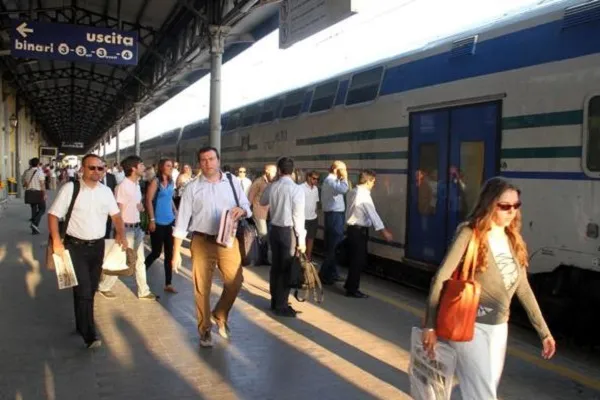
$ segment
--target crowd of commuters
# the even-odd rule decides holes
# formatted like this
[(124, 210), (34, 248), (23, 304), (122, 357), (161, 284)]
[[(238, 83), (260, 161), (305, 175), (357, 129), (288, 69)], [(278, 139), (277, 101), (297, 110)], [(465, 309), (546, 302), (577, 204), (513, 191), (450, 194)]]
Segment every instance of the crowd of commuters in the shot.
[[(212, 347), (212, 329), (215, 325), (221, 338), (230, 339), (229, 314), (242, 286), (243, 274), (237, 238), (232, 246), (225, 246), (217, 239), (223, 214), (227, 212), (232, 221), (245, 220), (255, 226), (260, 253), (255, 265), (270, 265), (269, 282), (272, 312), (279, 317), (297, 317), (297, 311), (288, 303), (290, 291), (286, 278), (294, 256), (302, 252), (313, 262), (313, 245), (317, 236), (319, 210), (323, 216), (324, 259), (319, 269), (320, 280), (327, 286), (343, 280), (346, 297), (365, 299), (369, 296), (360, 290), (361, 271), (367, 265), (369, 233), (374, 230), (387, 242), (394, 238), (379, 216), (371, 195), (378, 178), (374, 170), (359, 170), (356, 187), (350, 181), (346, 164), (340, 160), (334, 161), (323, 176), (315, 170), (304, 172), (296, 168), (293, 159), (285, 156), (266, 166), (253, 181), (246, 166), (240, 166), (235, 177), (230, 166), (222, 166), (218, 149), (207, 147), (198, 150), (199, 172), (194, 176), (190, 164), (184, 164), (180, 173), (178, 162), (167, 158), (147, 167), (139, 156), (129, 156), (110, 170), (102, 158), (91, 154), (82, 159), (81, 168), (42, 166), (37, 158), (30, 160), (30, 167), (21, 178), (26, 190), (38, 192), (40, 201), (31, 205), (30, 226), (33, 234), (40, 234), (40, 220), (45, 211), (48, 190), (60, 189), (49, 211), (48, 224), (54, 253), (61, 254), (69, 248), (79, 283), (74, 289), (76, 328), (89, 349), (102, 345), (96, 333), (93, 312), (96, 291), (109, 300), (117, 297), (111, 289), (118, 277), (102, 275), (105, 237), (136, 252), (135, 276), (138, 299), (155, 300), (160, 297), (150, 292), (146, 272), (164, 251), (165, 292), (176, 294), (172, 276), (182, 265), (181, 249), (184, 240), (191, 238), (192, 273), (200, 346)], [(495, 398), (506, 350), (508, 309), (511, 297), (516, 294), (524, 305), (543, 342), (543, 357), (551, 358), (556, 347), (526, 279), (527, 251), (520, 233), (519, 191), (505, 180), (496, 177), (485, 184), (474, 211), (461, 226), (445, 260), (433, 280), (423, 335), (425, 349), (432, 354), (436, 341), (436, 315), (443, 284), (454, 271), (472, 237), (480, 239), (476, 276), (484, 288), (478, 313), (474, 340), (464, 343), (450, 343), (457, 351), (461, 389), (465, 398)], [(345, 237), (349, 263), (347, 276), (342, 279), (337, 268), (336, 251)], [(211, 309), (210, 296), (215, 266), (222, 274), (223, 290), (217, 303)], [(72, 202), (73, 209), (64, 240), (59, 233), (59, 220), (64, 218)], [(146, 256), (143, 245), (145, 233), (150, 235), (151, 252)], [(142, 224), (142, 215), (147, 217), (147, 227)]]

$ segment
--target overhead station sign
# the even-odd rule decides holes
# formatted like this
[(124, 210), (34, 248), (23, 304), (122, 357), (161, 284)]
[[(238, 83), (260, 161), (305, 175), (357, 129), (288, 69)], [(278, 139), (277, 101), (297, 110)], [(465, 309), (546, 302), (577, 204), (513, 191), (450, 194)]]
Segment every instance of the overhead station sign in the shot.
[(280, 20), (279, 29), (279, 48), (285, 49), (300, 41), (317, 33), (347, 18), (357, 12), (357, 0), (282, 0), (279, 15)]
[(11, 55), (15, 57), (41, 59), (48, 59), (70, 61), (85, 61), (95, 63), (130, 65), (137, 65), (138, 59), (138, 37), (137, 32), (119, 31), (108, 28), (90, 27), (90, 26), (14, 20), (11, 32)]

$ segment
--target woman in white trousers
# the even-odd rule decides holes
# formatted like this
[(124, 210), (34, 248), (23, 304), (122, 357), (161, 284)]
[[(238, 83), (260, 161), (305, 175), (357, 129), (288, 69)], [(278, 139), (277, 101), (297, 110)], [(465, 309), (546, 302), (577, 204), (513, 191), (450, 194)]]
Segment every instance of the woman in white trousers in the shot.
[(473, 210), (465, 222), (458, 227), (456, 237), (433, 280), (430, 292), (422, 340), (426, 351), (434, 358), (435, 354), (437, 313), (444, 281), (449, 279), (460, 263), (472, 238), (477, 238), (478, 251), (475, 280), (482, 286), (473, 339), (467, 342), (448, 342), (457, 352), (457, 372), (461, 393), (464, 400), (495, 400), (505, 361), (510, 305), (512, 297), (516, 294), (526, 311), (543, 344), (542, 356), (548, 360), (555, 354), (555, 342), (544, 320), (527, 278), (528, 255), (526, 246), (521, 235), (520, 190), (503, 178), (495, 177), (485, 183)]

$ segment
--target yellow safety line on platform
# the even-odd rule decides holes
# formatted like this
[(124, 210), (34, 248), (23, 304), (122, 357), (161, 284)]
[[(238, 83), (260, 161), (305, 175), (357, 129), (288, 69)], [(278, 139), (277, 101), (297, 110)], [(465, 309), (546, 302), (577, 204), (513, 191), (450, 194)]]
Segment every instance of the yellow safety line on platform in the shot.
[[(555, 373), (597, 391), (600, 391), (600, 380), (588, 376), (576, 371), (574, 371), (565, 366), (559, 365), (535, 356), (525, 351), (508, 346), (508, 354), (530, 363), (538, 367)], [(362, 290), (372, 297), (410, 313), (418, 317), (423, 318), (425, 313), (423, 309), (404, 303), (386, 295), (380, 293), (376, 293), (372, 291)]]

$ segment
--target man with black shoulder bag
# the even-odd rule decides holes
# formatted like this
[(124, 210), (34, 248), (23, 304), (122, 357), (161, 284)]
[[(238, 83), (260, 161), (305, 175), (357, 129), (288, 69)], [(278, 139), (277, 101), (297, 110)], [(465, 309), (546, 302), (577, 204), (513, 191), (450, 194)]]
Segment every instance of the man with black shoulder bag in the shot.
[[(76, 185), (73, 181), (63, 185), (49, 211), (48, 221), (53, 253), (62, 256), (68, 249), (77, 279), (78, 285), (73, 288), (76, 328), (88, 348), (100, 347), (101, 343), (97, 336), (94, 320), (94, 296), (99, 284), (104, 255), (104, 239), (106, 227), (106, 217), (110, 215), (116, 230), (115, 242), (121, 245), (124, 249), (128, 247), (123, 223), (115, 197), (109, 188), (100, 183), (105, 167), (104, 162), (95, 154), (87, 154), (82, 161), (82, 180)], [(65, 218), (64, 231), (64, 245), (59, 222), (60, 218)]]
[(39, 225), (42, 217), (46, 209), (46, 204), (47, 196), (45, 182), (45, 177), (39, 166), (40, 162), (39, 158), (33, 158), (29, 160), (30, 167), (22, 176), (22, 183), (25, 189), (24, 202), (30, 205), (31, 209), (30, 227), (33, 235), (36, 235), (40, 233)]

